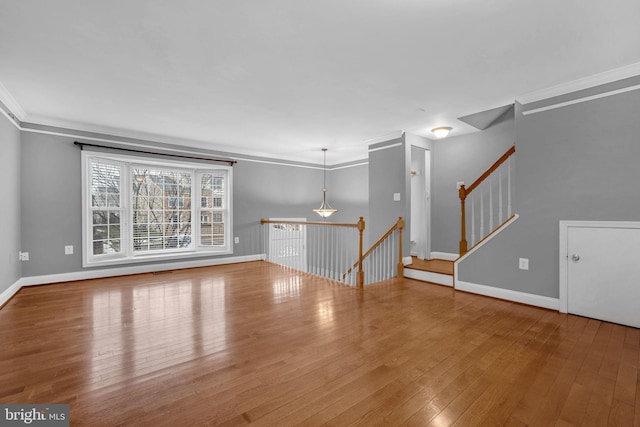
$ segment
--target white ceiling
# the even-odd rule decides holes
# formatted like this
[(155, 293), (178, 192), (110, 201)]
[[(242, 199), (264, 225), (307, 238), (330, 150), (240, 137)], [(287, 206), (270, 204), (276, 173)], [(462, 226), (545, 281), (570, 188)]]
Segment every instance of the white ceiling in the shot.
[(508, 104), (521, 95), (640, 62), (640, 0), (241, 0), (0, 0), (0, 81), (5, 100), (24, 121), (65, 126), (234, 152), (322, 163), (321, 147), (328, 147), (327, 164), (366, 158), (367, 140), (402, 129), (431, 138), (429, 128), (442, 125), (453, 126), (453, 135), (475, 130), (455, 118)]

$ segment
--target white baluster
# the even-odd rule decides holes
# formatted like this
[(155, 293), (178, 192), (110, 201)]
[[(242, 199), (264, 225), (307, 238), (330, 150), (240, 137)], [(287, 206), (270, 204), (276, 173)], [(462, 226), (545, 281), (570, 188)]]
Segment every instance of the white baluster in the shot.
[(475, 216), (475, 193), (472, 193), (471, 200), (471, 246), (475, 246), (475, 221), (476, 223)]
[(483, 203), (484, 197), (484, 191), (482, 186), (480, 186), (480, 234), (479, 239), (480, 239), (484, 238), (485, 234), (484, 233), (484, 201)]
[(334, 244), (335, 250), (335, 262), (334, 279), (339, 281), (340, 270), (341, 270), (340, 266), (341, 260), (341, 231), (339, 227), (335, 227), (336, 240)]
[(492, 186), (492, 179), (490, 175), (487, 180), (487, 181), (489, 188), (489, 233), (493, 231), (493, 222), (494, 218), (493, 211), (493, 200), (492, 193), (493, 195)]
[(384, 280), (388, 277), (389, 271), (389, 267), (388, 262), (390, 254), (390, 246), (392, 246), (388, 244), (388, 240), (385, 240), (385, 251), (386, 253), (383, 258), (382, 261), (384, 267), (384, 271), (382, 276), (382, 280)]
[(501, 166), (498, 170), (498, 174), (499, 176), (498, 180), (499, 186), (499, 204), (498, 208), (499, 214), (499, 224), (503, 224), (503, 201), (502, 180), (502, 168)]
[(511, 217), (512, 213), (511, 192), (511, 157), (509, 157), (507, 161), (508, 172), (507, 173), (507, 207), (508, 217)]
[(309, 245), (311, 253), (311, 273), (317, 275), (318, 273), (318, 262), (317, 239), (318, 241), (317, 234), (317, 226), (313, 225), (315, 226), (310, 226), (310, 245)]

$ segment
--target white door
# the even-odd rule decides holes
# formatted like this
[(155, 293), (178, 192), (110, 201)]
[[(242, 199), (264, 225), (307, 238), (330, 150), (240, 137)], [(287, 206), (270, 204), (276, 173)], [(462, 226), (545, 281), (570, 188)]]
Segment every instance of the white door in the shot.
[[(299, 224), (269, 224), (269, 244), (268, 261), (302, 271), (307, 272), (306, 235), (306, 226)], [(307, 221), (303, 218), (288, 218), (290, 219), (279, 218), (275, 219), (271, 218), (271, 220), (293, 221)]]
[(567, 279), (567, 311), (570, 313), (640, 328), (640, 228), (618, 227), (610, 223), (608, 227), (596, 226), (569, 226), (566, 231), (567, 241), (567, 251), (565, 256)]

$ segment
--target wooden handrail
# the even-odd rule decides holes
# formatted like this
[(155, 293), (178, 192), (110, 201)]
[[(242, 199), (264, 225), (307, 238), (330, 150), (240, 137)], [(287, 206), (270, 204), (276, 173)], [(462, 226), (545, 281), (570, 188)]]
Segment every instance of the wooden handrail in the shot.
[(469, 194), (476, 188), (485, 180), (499, 167), (513, 154), (515, 153), (515, 145), (513, 145), (489, 168), (472, 184), (467, 189), (462, 184), (460, 195), (465, 198)]
[(468, 243), (466, 239), (466, 214), (465, 203), (466, 197), (504, 163), (509, 157), (515, 153), (515, 145), (513, 145), (490, 167), (475, 181), (467, 189), (463, 183), (459, 189), (459, 196), (461, 204), (461, 239), (459, 243), (459, 255), (462, 256), (468, 251)]
[[(301, 221), (279, 220), (275, 220), (261, 219), (260, 222), (262, 224), (281, 224), (304, 225), (315, 225), (328, 226), (349, 227), (358, 228), (360, 223), (339, 223), (316, 221)], [(362, 219), (362, 217), (359, 218)]]
[(399, 278), (403, 275), (404, 267), (402, 260), (402, 231), (404, 227), (404, 220), (400, 216), (396, 223), (380, 238), (363, 254), (361, 252), (358, 260), (348, 271), (343, 274), (343, 279), (352, 272), (354, 268), (359, 267), (359, 271), (363, 274), (362, 267), (362, 263), (375, 249), (381, 245), (383, 241), (389, 237), (394, 231), (399, 230), (399, 251), (398, 274)]

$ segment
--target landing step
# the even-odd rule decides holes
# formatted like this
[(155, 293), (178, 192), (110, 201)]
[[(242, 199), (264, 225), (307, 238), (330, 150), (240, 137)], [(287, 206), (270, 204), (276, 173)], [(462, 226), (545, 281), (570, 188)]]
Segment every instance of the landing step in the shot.
[(453, 283), (454, 261), (438, 259), (428, 260), (420, 260), (415, 257), (412, 257), (412, 264), (405, 266), (404, 273), (405, 277), (452, 287)]

